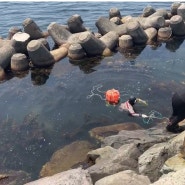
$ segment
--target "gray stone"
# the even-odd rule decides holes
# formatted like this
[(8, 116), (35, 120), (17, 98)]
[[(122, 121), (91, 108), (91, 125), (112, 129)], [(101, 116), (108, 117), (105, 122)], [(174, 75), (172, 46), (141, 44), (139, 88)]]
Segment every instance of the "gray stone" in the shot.
[(148, 177), (146, 176), (140, 175), (136, 173), (135, 172), (130, 170), (125, 170), (127, 171), (124, 171), (108, 176), (101, 179), (96, 182), (95, 185), (124, 185), (122, 184), (129, 185), (149, 185), (150, 183), (150, 181)]
[(43, 178), (40, 179), (29, 183), (24, 184), (27, 185), (92, 185), (92, 182), (90, 177), (87, 171), (79, 168), (78, 169), (74, 169), (66, 171), (61, 173), (55, 174), (55, 175)]

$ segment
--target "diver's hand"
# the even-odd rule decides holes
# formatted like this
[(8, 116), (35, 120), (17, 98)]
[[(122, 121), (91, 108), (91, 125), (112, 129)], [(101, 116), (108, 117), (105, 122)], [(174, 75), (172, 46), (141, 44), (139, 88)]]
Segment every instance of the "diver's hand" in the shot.
[(141, 117), (144, 118), (148, 118), (148, 116), (144, 114), (141, 114)]

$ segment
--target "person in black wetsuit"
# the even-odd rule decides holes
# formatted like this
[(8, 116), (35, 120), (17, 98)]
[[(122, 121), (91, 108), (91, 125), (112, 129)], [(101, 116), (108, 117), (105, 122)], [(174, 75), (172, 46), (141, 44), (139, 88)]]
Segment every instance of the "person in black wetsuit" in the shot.
[(182, 121), (184, 118), (185, 120), (185, 92), (181, 93), (175, 93), (172, 97), (172, 112), (173, 110), (171, 117), (169, 118), (169, 122), (166, 128), (167, 130), (167, 131), (175, 133), (179, 133), (185, 130), (185, 128), (183, 126), (179, 126), (178, 123)]

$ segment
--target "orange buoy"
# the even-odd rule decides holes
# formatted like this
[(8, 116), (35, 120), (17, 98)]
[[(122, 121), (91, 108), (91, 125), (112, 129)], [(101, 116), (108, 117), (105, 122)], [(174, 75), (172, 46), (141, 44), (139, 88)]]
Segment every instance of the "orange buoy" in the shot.
[(114, 89), (113, 89), (106, 91), (105, 96), (106, 101), (111, 104), (118, 104), (119, 103), (120, 95), (119, 91)]

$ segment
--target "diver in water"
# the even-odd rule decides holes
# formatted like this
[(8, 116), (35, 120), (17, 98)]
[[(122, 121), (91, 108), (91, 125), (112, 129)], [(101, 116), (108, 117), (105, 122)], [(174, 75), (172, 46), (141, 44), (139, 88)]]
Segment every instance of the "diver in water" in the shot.
[(183, 126), (179, 126), (178, 123), (184, 119), (185, 119), (185, 92), (181, 93), (175, 93), (172, 97), (172, 109), (173, 111), (171, 117), (169, 118), (169, 122), (166, 128), (167, 130), (167, 131), (175, 133), (179, 133), (185, 130), (185, 128)]
[(142, 103), (146, 104), (146, 102), (140, 99), (133, 96), (131, 96), (128, 101), (127, 101), (123, 103), (121, 103), (120, 107), (119, 105), (119, 110), (122, 111), (128, 111), (131, 116), (138, 117), (147, 118), (148, 116), (144, 114), (140, 114), (135, 112), (133, 107), (135, 103), (139, 102)]

